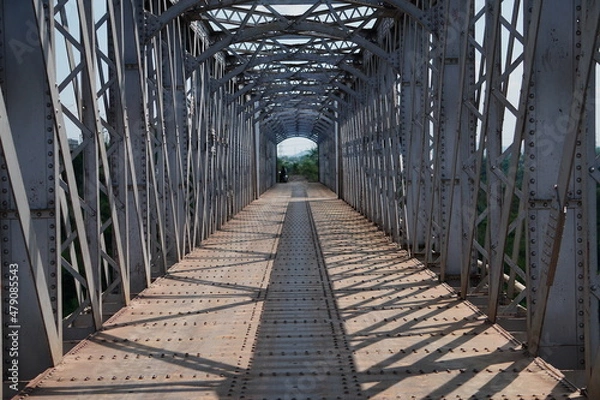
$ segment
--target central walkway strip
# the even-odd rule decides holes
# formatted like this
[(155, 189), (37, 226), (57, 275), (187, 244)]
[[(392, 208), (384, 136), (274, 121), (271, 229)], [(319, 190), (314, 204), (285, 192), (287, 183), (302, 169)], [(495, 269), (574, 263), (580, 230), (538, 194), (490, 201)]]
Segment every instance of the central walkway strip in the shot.
[(275, 187), (245, 209), (173, 268), (105, 324), (104, 328), (73, 349), (58, 366), (37, 378), (19, 398), (102, 399), (255, 399), (280, 400), (349, 399), (518, 399), (527, 400), (581, 398), (559, 373), (539, 359), (529, 357), (520, 344), (498, 326), (489, 323), (479, 309), (459, 299), (450, 288), (437, 282), (436, 276), (400, 249), (372, 224), (320, 184), (292, 183)]
[(292, 188), (292, 198), (288, 206), (276, 257), (271, 271), (269, 284), (266, 293), (252, 361), (249, 370), (244, 377), (244, 386), (233, 398), (266, 399), (363, 399), (353, 365), (352, 355), (344, 338), (341, 323), (329, 283), (327, 272), (320, 256), (309, 213), (306, 189), (298, 184)]

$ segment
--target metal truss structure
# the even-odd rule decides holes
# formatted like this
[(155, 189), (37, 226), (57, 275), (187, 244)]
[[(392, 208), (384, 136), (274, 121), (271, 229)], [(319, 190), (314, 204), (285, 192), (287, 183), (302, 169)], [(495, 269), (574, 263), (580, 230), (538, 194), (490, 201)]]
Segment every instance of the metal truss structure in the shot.
[[(2, 265), (4, 337), (17, 327), (25, 332), (20, 337), (21, 379), (29, 379), (60, 360), (67, 344), (101, 328), (103, 321), (276, 181), (276, 145), (288, 137), (303, 136), (319, 144), (320, 180), (414, 254), (439, 267), (441, 280), (459, 280), (461, 297), (487, 295), (489, 320), (525, 313), (529, 350), (566, 369), (586, 369), (591, 395), (600, 397), (600, 279), (598, 263), (597, 206), (600, 160), (596, 156), (600, 2), (589, 0), (386, 0), (382, 1), (230, 0), (0, 0), (0, 261)], [(4, 361), (11, 357), (5, 344)]]

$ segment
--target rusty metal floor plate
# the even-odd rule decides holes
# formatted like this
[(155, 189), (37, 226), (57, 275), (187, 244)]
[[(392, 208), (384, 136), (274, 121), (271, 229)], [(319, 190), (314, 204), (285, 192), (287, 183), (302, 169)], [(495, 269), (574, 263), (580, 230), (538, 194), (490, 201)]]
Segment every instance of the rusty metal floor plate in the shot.
[(33, 381), (21, 398), (168, 399), (304, 399), (551, 399), (578, 398), (578, 392), (563, 380), (561, 374), (540, 360), (528, 357), (518, 343), (500, 328), (487, 322), (483, 314), (467, 302), (460, 301), (450, 288), (437, 282), (436, 276), (388, 240), (380, 231), (322, 186), (293, 183), (277, 186), (248, 207), (179, 263), (110, 320), (102, 330), (73, 349), (59, 365)]

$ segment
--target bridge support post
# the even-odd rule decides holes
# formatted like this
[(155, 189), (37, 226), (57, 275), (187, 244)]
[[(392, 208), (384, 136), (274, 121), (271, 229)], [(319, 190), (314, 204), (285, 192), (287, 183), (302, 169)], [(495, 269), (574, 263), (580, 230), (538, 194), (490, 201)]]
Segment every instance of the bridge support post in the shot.
[[(37, 13), (31, 2), (0, 2), (0, 136), (0, 248), (2, 255), (2, 308), (3, 318), (2, 335), (3, 367), (17, 362), (16, 375), (6, 376), (7, 368), (3, 368), (3, 381), (19, 384), (34, 377), (45, 369), (57, 363), (62, 356), (62, 315), (61, 292), (59, 196), (59, 149), (54, 132), (54, 116), (44, 55), (40, 42)], [(16, 394), (14, 389), (5, 386), (4, 394)]]
[(523, 82), (532, 86), (528, 107), (528, 121), (525, 132), (525, 170), (528, 175), (525, 185), (527, 196), (528, 239), (527, 270), (529, 338), (530, 349), (560, 368), (581, 369), (585, 364), (585, 312), (586, 242), (583, 203), (583, 132), (573, 127), (579, 117), (574, 115), (572, 107), (578, 96), (582, 96), (588, 83), (582, 81), (579, 59), (590, 56), (581, 51), (583, 17), (581, 4), (551, 0), (543, 3), (534, 61), (535, 68), (532, 82)]
[(463, 59), (461, 64), (462, 38), (467, 35), (468, 25), (468, 12), (462, 0), (451, 0), (446, 6), (443, 29), (441, 33), (443, 48), (442, 68), (441, 109), (438, 130), (438, 140), (440, 140), (440, 153), (438, 157), (441, 184), (440, 204), (443, 234), (440, 263), (441, 280), (445, 281), (447, 276), (460, 276), (463, 264), (468, 261), (470, 247), (466, 240), (470, 224), (469, 211), (472, 206), (468, 203), (472, 197), (472, 183), (463, 170), (466, 160), (473, 154), (475, 146), (475, 135), (472, 133), (467, 114), (461, 106), (464, 87), (471, 84), (474, 65), (473, 55), (462, 54)]
[[(252, 172), (253, 186), (253, 199), (257, 200), (261, 193), (261, 186), (260, 175), (261, 171), (260, 164), (261, 157), (260, 156), (261, 143), (260, 124), (255, 121), (252, 132), (253, 136), (252, 146), (253, 154), (252, 152), (253, 164)], [(258, 118), (258, 113), (253, 117)]]
[(344, 192), (343, 178), (344, 174), (343, 149), (340, 129), (339, 116), (340, 114), (336, 103), (335, 120), (334, 124), (335, 130), (335, 146), (336, 156), (335, 163), (336, 161), (335, 170), (336, 170), (335, 177), (335, 189), (336, 193), (341, 200)]
[[(599, 261), (597, 248), (598, 238), (598, 215), (597, 211), (598, 201), (598, 185), (600, 181), (599, 168), (596, 151), (597, 145), (595, 136), (597, 121), (592, 117), (587, 120), (583, 145), (586, 156), (586, 165), (584, 170), (589, 173), (582, 174), (585, 197), (583, 202), (584, 206), (584, 219), (587, 223), (587, 243), (590, 249), (586, 254), (584, 300), (584, 315), (586, 319), (585, 334), (585, 359), (588, 382), (588, 399), (600, 398), (600, 270), (597, 265)], [(586, 108), (592, 116), (596, 110), (596, 99), (592, 96), (588, 96)], [(599, 96), (596, 79), (593, 75), (588, 86), (588, 90), (596, 91), (595, 96)]]
[[(121, 7), (116, 9), (116, 20), (123, 22), (117, 26), (118, 31), (118, 37), (122, 38), (122, 62), (124, 67), (122, 74), (124, 93), (123, 106), (125, 115), (124, 134), (126, 158), (129, 162), (128, 168), (131, 172), (130, 176), (123, 174), (116, 174), (117, 190), (124, 198), (125, 213), (124, 236), (126, 242), (131, 294), (137, 294), (150, 284), (152, 275), (147, 241), (149, 204), (147, 183), (148, 179), (146, 156), (146, 145), (148, 124), (145, 106), (147, 102), (147, 95), (142, 89), (143, 75), (143, 48), (140, 44), (139, 27), (143, 25), (142, 5), (140, 1), (126, 1), (121, 3)], [(125, 163), (125, 159), (121, 159), (114, 162)]]
[(162, 86), (157, 89), (162, 92), (162, 97), (164, 109), (163, 151), (164, 173), (162, 183), (162, 190), (165, 201), (163, 210), (167, 240), (167, 253), (169, 260), (169, 264), (179, 261), (184, 253), (184, 231), (185, 222), (184, 209), (185, 197), (183, 192), (184, 186), (183, 173), (184, 169), (186, 126), (186, 106), (183, 57), (184, 53), (182, 46), (181, 30), (179, 26), (179, 20), (175, 20), (168, 25), (162, 39)]
[(402, 24), (402, 51), (400, 114), (401, 120), (404, 164), (406, 168), (406, 206), (408, 247), (416, 254), (423, 253), (426, 240), (426, 233), (427, 219), (425, 203), (426, 193), (431, 193), (431, 185), (428, 175), (423, 171), (429, 169), (425, 164), (424, 153), (428, 152), (425, 137), (425, 120), (424, 109), (425, 105), (426, 77), (423, 38), (425, 34), (424, 30), (406, 16)]

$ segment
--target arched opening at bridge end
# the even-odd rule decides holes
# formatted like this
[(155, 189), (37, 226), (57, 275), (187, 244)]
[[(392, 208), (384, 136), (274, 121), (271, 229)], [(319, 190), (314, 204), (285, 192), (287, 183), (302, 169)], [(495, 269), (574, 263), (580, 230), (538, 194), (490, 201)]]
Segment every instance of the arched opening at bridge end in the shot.
[(283, 176), (288, 175), (288, 178), (297, 179), (304, 179), (315, 182), (319, 180), (319, 148), (316, 142), (308, 138), (302, 137), (290, 137), (280, 142), (277, 146), (277, 164), (278, 182), (284, 182), (288, 180)]

